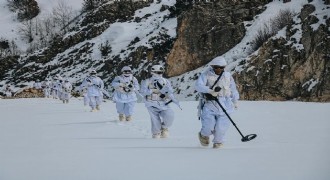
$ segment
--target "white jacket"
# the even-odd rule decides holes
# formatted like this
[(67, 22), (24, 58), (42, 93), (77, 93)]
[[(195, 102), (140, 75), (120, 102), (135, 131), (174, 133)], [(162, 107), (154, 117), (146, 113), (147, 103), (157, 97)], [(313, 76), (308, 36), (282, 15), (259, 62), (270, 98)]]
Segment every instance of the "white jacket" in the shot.
[(114, 87), (115, 91), (113, 95), (113, 101), (117, 102), (126, 103), (130, 102), (137, 101), (137, 99), (136, 92), (140, 90), (139, 84), (136, 78), (132, 75), (128, 76), (130, 77), (126, 77), (123, 75), (119, 76), (116, 76), (114, 80), (112, 81), (111, 85)]
[(62, 92), (67, 93), (71, 93), (72, 89), (72, 84), (69, 82), (64, 82), (62, 85)]
[(102, 91), (104, 87), (104, 83), (99, 77), (95, 76), (91, 76), (86, 78), (84, 78), (86, 79), (82, 82), (81, 87), (86, 87), (87, 89), (87, 95), (90, 96), (99, 96), (103, 97), (103, 95)]
[[(176, 101), (174, 98), (172, 85), (171, 84), (168, 80), (162, 77), (154, 77), (154, 76), (150, 78), (143, 81), (142, 80), (141, 87), (141, 94), (144, 96), (145, 100), (145, 106), (148, 107), (152, 107), (157, 108), (161, 110), (165, 110), (169, 108), (169, 107), (167, 103), (171, 100)], [(163, 87), (162, 89), (158, 88), (156, 82), (159, 82)], [(166, 97), (161, 97), (162, 93)]]
[[(229, 113), (233, 112), (234, 108), (234, 104), (232, 104), (237, 102), (239, 98), (239, 94), (237, 90), (236, 85), (233, 78), (229, 72), (223, 72), (222, 76), (214, 87), (219, 86), (221, 89), (217, 98), (222, 106), (223, 106), (228, 113)], [(210, 89), (218, 77), (219, 75), (215, 74), (212, 68), (210, 67), (200, 75), (195, 84), (195, 89), (202, 94), (209, 93), (210, 93), (211, 89)], [(204, 100), (203, 105), (204, 103), (203, 108), (208, 108), (222, 115), (224, 114), (224, 113), (219, 106), (214, 100), (208, 100), (202, 99)]]

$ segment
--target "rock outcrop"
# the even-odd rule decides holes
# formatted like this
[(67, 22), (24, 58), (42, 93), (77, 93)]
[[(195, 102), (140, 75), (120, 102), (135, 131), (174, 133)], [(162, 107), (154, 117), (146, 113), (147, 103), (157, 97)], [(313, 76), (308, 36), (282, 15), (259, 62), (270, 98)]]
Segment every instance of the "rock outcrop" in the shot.
[[(244, 62), (244, 70), (237, 75), (237, 81), (240, 86), (240, 90), (243, 99), (250, 100), (290, 100), (313, 101), (330, 101), (330, 30), (330, 21), (329, 17), (323, 17), (326, 18), (325, 24), (322, 24), (315, 30), (312, 25), (320, 21), (312, 14), (316, 8), (312, 5), (305, 5), (300, 14), (301, 22), (293, 24), (286, 29), (286, 37), (276, 38), (272, 38), (263, 45), (256, 56), (252, 56), (250, 60)], [(297, 32), (296, 25), (302, 26), (301, 39), (294, 36)]]
[(39, 98), (44, 97), (44, 93), (43, 93), (42, 89), (26, 88), (19, 92), (15, 93), (13, 97), (11, 98)]
[(237, 1), (218, 1), (210, 3), (201, 1), (200, 3), (195, 3), (183, 13), (178, 16), (177, 38), (167, 60), (168, 67), (167, 72), (168, 76), (176, 76), (195, 69), (206, 64), (215, 57), (225, 53), (241, 41), (245, 34), (244, 21), (248, 21), (252, 20), (254, 16), (260, 13), (264, 10), (263, 6), (267, 2), (260, 0), (254, 0), (249, 2)]

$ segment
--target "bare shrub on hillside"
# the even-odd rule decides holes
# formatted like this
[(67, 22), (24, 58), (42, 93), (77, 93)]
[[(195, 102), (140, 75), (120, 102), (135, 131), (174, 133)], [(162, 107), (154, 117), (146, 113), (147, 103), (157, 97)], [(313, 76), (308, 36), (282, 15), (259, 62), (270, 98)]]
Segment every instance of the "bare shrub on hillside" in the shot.
[(272, 25), (273, 29), (277, 32), (286, 26), (292, 23), (293, 17), (296, 15), (293, 12), (293, 11), (287, 9), (285, 10), (280, 10), (279, 14), (273, 19), (272, 20)]
[(254, 51), (258, 49), (263, 44), (271, 37), (275, 35), (275, 34), (286, 26), (291, 24), (294, 16), (295, 15), (291, 10), (287, 9), (285, 10), (280, 10), (278, 15), (273, 18), (269, 20), (269, 22), (262, 27), (262, 28), (257, 31), (257, 34), (252, 42), (253, 49)]
[(110, 1), (111, 0), (84, 0), (83, 2), (82, 11), (85, 12), (94, 10), (103, 4)]
[(108, 40), (104, 43), (102, 43), (99, 45), (99, 49), (100, 51), (102, 56), (106, 56), (112, 52), (112, 49), (110, 44)]
[(272, 30), (271, 25), (267, 24), (265, 24), (263, 28), (258, 30), (256, 36), (253, 41), (252, 43), (253, 47), (253, 50), (257, 50), (263, 43), (267, 41), (270, 37), (274, 35), (273, 31)]
[(0, 38), (0, 58), (1, 58), (6, 56), (10, 53), (9, 44), (8, 40), (4, 39), (5, 38)]
[(2, 37), (0, 39), (0, 58), (6, 57), (9, 56), (15, 56), (19, 54), (21, 52), (18, 49), (17, 45), (16, 44), (13, 40), (11, 41), (9, 41), (9, 40)]

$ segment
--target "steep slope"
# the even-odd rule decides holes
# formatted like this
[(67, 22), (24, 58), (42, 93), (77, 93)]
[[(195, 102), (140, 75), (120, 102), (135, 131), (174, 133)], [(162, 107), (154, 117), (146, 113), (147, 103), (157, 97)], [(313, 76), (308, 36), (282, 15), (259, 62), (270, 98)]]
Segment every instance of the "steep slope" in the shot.
[[(82, 14), (64, 36), (55, 37), (49, 46), (24, 56), (3, 58), (0, 67), (4, 71), (0, 73), (0, 86), (10, 82), (16, 86), (16, 90), (31, 85), (34, 80), (47, 78), (59, 74), (69, 79), (73, 83), (78, 85), (86, 75), (91, 68), (96, 69), (108, 86), (123, 66), (130, 65), (134, 70), (134, 74), (140, 80), (148, 76), (148, 70), (152, 64), (160, 63), (166, 65), (166, 76), (171, 78), (178, 97), (185, 100), (194, 100), (198, 98), (194, 88), (194, 82), (207, 63), (215, 57), (222, 55), (226, 58), (229, 64), (226, 70), (233, 73), (238, 84), (242, 99), (257, 100), (287, 100), (296, 99), (308, 101), (329, 101), (330, 94), (329, 69), (329, 7), (329, 1), (319, 0), (310, 1), (306, 0), (278, 1), (270, 2), (266, 0), (238, 1), (197, 1), (193, 4), (189, 1), (177, 1), (173, 0), (155, 1), (110, 1), (93, 10)], [(263, 42), (256, 50), (254, 41), (261, 29), (283, 10), (289, 10), (294, 14), (291, 21), (268, 39)]]
[(43, 79), (59, 74), (69, 79), (73, 82), (79, 83), (88, 73), (91, 68), (98, 70), (100, 76), (104, 79), (107, 84), (117, 73), (118, 69), (125, 65), (131, 65), (136, 70), (135, 74), (140, 74), (150, 66), (156, 59), (158, 63), (165, 62), (166, 54), (170, 51), (172, 40), (176, 35), (176, 18), (170, 18), (168, 8), (173, 5), (175, 1), (156, 2), (138, 1), (119, 1), (106, 3), (95, 10), (84, 14), (75, 27), (63, 37), (59, 36), (58, 38), (53, 40), (51, 46), (40, 50), (36, 52), (20, 58), (13, 71), (8, 72), (2, 83), (10, 82), (19, 87), (30, 85), (36, 79)]

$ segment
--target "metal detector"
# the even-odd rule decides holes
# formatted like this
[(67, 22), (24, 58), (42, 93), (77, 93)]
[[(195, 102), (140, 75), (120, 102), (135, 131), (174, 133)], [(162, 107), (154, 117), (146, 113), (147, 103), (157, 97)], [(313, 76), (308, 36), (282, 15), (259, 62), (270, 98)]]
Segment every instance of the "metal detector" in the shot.
[(255, 134), (250, 134), (246, 136), (244, 136), (238, 128), (235, 123), (224, 108), (220, 103), (218, 99), (216, 97), (212, 98), (215, 100), (220, 107), (230, 120), (241, 136), (242, 137), (241, 141), (244, 142), (246, 142), (252, 140), (258, 136)]

